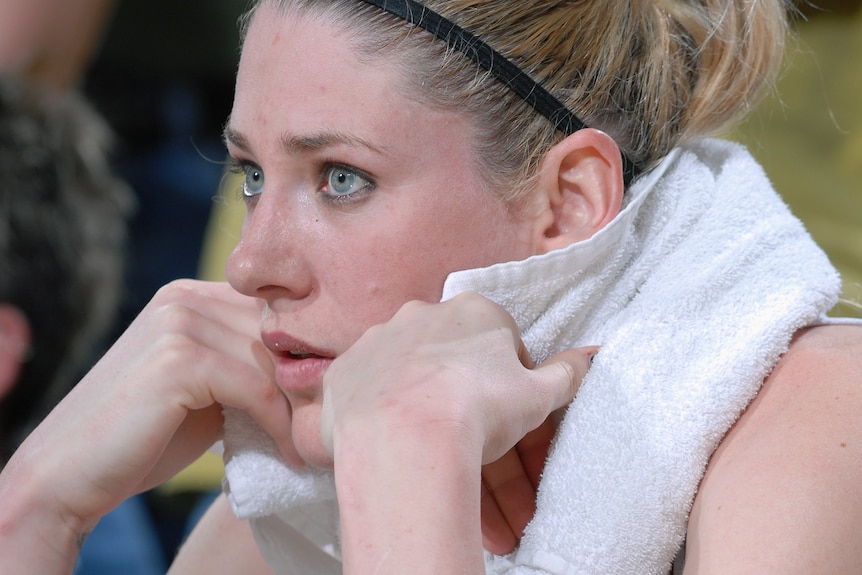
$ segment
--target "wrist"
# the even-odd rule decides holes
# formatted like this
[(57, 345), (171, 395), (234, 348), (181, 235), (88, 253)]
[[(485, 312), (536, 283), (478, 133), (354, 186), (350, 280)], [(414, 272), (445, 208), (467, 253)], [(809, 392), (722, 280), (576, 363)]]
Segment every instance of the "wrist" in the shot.
[(56, 573), (70, 573), (74, 567), (81, 546), (98, 519), (86, 523), (68, 510), (56, 497), (56, 486), (46, 487), (36, 474), (12, 460), (0, 476), (0, 555), (3, 559), (3, 564), (10, 572), (51, 574)]
[(335, 475), (341, 519), (345, 573), (402, 573), (408, 566), (411, 573), (477, 573), (483, 571), (480, 517), (481, 448), (472, 447), (463, 435), (441, 427), (437, 430), (418, 429), (412, 426), (383, 430), (385, 426), (373, 424), (364, 429), (353, 428), (335, 436)]

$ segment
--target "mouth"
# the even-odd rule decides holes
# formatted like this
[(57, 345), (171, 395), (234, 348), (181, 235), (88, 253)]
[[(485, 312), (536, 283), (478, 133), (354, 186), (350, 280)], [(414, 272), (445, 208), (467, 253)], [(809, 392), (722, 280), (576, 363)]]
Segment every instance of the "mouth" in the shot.
[(276, 370), (276, 381), (280, 388), (295, 398), (301, 396), (315, 396), (319, 393), (324, 373), (334, 358), (336, 354), (322, 348), (316, 347), (282, 332), (272, 332), (262, 331), (261, 340), (273, 356), (275, 360)]
[(276, 356), (287, 359), (334, 359), (334, 354), (324, 349), (309, 344), (292, 336), (282, 332), (273, 332), (261, 331), (261, 339), (265, 346)]
[(287, 351), (286, 354), (290, 359), (300, 360), (305, 359), (321, 359), (325, 357), (315, 353), (293, 351)]

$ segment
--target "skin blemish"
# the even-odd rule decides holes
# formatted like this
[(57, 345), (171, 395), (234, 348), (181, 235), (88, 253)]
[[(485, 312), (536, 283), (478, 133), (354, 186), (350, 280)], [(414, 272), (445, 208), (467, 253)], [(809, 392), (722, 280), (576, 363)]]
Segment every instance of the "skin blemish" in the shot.
[(845, 442), (841, 442), (840, 445), (840, 447), (845, 448), (847, 444)]

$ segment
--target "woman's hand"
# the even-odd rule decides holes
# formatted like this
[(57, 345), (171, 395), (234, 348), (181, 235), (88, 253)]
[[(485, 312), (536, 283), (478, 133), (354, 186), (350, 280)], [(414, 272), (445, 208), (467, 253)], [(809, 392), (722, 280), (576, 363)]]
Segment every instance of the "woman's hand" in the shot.
[(337, 490), (341, 506), (345, 567), (360, 573), (376, 569), (384, 572), (419, 566), (426, 572), (466, 571), (469, 564), (480, 570), (482, 542), (479, 507), (482, 463), (494, 463), (546, 420), (551, 412), (569, 403), (589, 365), (590, 350), (573, 350), (534, 370), (525, 367), (531, 363), (512, 318), (499, 306), (475, 294), (464, 294), (441, 304), (408, 303), (388, 322), (370, 329), (356, 344), (334, 361), (324, 377), (324, 402), (321, 423), (323, 440), (334, 452)]
[[(557, 432), (559, 417), (552, 414), (537, 428), (529, 433), (499, 459), (482, 466), (482, 489), (481, 512), (484, 548), (494, 553), (503, 555), (513, 551), (535, 513), (537, 488), (549, 453), (551, 443)], [(591, 348), (586, 350), (570, 350), (546, 360), (543, 365), (564, 361), (571, 355), (570, 361), (579, 362), (583, 351), (588, 351), (591, 359), (598, 348)]]
[(501, 458), (482, 467), (481, 521), (484, 548), (496, 554), (503, 555), (513, 551), (535, 513), (537, 488), (557, 426), (555, 417), (550, 416), (536, 429), (530, 432)]
[(446, 424), (467, 431), (478, 442), (482, 463), (496, 461), (531, 431), (539, 427), (551, 412), (571, 401), (588, 366), (593, 350), (589, 348), (562, 353), (536, 369), (528, 369), (532, 364), (513, 319), (503, 308), (476, 294), (467, 293), (442, 303), (408, 302), (389, 322), (370, 328), (350, 349), (335, 360), (325, 375), (321, 428), (324, 443), (332, 452), (337, 431), (351, 419), (366, 419), (383, 415), (397, 418), (413, 426), (427, 426), (435, 430)]
[[(69, 549), (68, 539), (81, 539), (101, 517), (128, 496), (156, 485), (183, 468), (221, 436), (222, 404), (245, 409), (278, 441), (286, 457), (296, 457), (290, 438), (290, 412), (288, 403), (273, 382), (271, 360), (258, 340), (259, 312), (253, 300), (235, 293), (227, 284), (183, 281), (164, 287), (101, 360), (22, 445), (0, 477), (0, 539), (15, 532), (25, 540), (40, 541), (40, 528), (67, 527), (70, 537), (43, 535), (59, 553), (73, 558), (78, 549)], [(17, 521), (16, 512), (31, 515), (27, 522)], [(53, 572), (33, 564), (28, 572)]]

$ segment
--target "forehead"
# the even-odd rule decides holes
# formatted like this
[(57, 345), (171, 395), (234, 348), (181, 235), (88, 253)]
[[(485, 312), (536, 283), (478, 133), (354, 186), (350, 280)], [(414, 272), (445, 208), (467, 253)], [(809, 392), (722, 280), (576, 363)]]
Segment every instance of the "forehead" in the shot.
[(291, 121), (291, 127), (300, 131), (307, 126), (314, 133), (315, 123), (366, 124), (383, 122), (392, 112), (411, 107), (411, 99), (404, 97), (399, 89), (399, 69), (391, 59), (381, 58), (359, 60), (354, 53), (349, 28), (331, 23), (314, 14), (282, 13), (269, 4), (263, 4), (251, 21), (244, 44), (238, 74), (232, 121), (264, 121), (286, 115)]
[[(465, 115), (430, 105), (400, 89), (402, 69), (391, 57), (355, 57), (350, 27), (333, 23), (313, 14), (281, 13), (271, 6), (262, 5), (249, 25), (238, 72), (234, 104), (226, 134), (230, 142), (255, 155), (272, 152), (294, 155), (298, 149), (370, 149), (393, 170), (432, 177), (438, 172), (456, 170), (478, 176), (479, 169), (472, 126)], [(284, 143), (302, 143), (299, 148)]]

